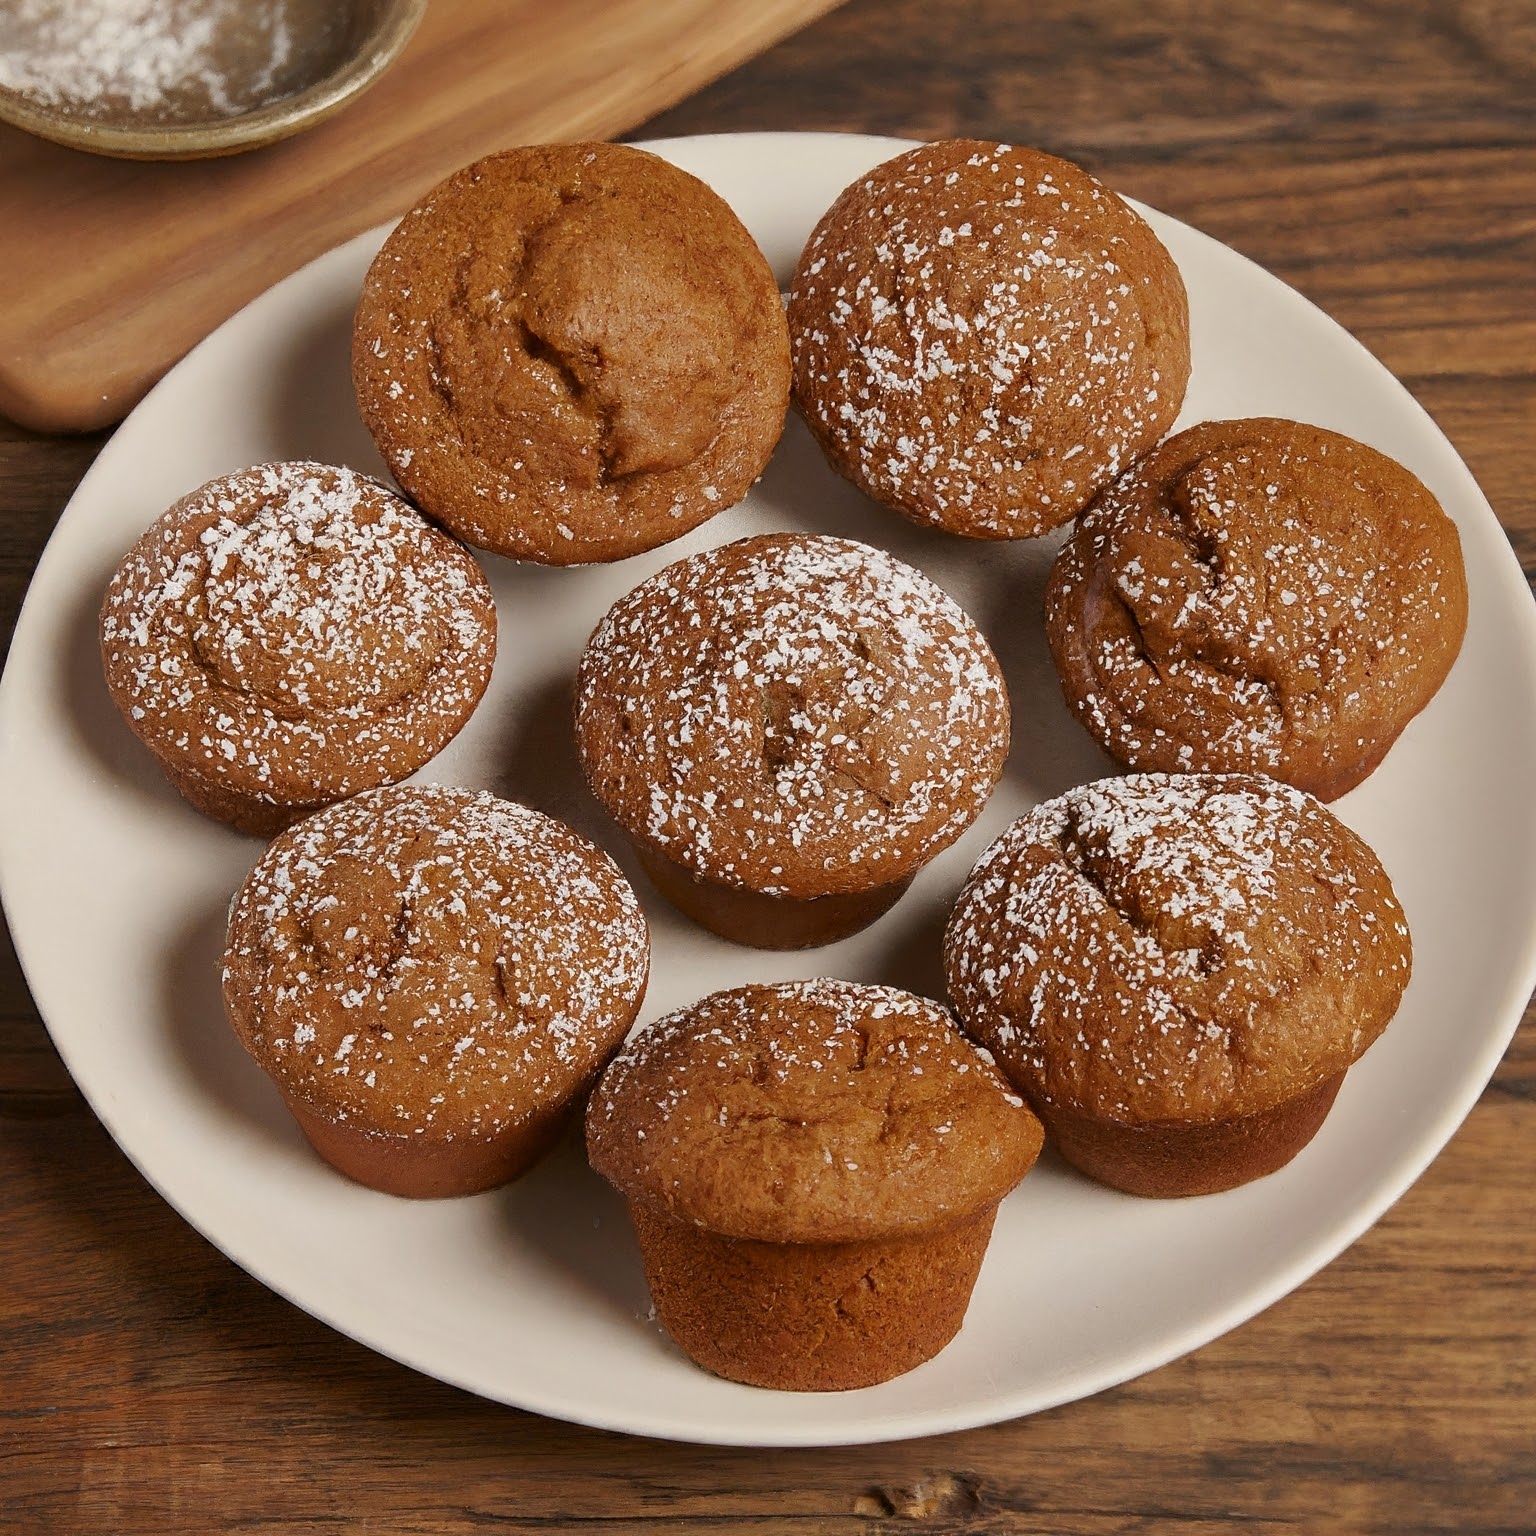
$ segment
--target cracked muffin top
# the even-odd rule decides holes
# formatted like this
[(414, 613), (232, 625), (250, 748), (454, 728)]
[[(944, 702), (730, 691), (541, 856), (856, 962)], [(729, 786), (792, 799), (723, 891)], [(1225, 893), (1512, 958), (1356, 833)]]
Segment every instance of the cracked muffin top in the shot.
[(384, 244), (366, 277), (353, 331), (353, 378), (363, 418), (400, 485), (428, 514), (474, 545), (513, 557), (560, 565), (617, 559), (671, 540), (739, 500), (761, 473), (782, 431), (789, 395), (788, 342), (781, 301), (766, 260), (728, 205), (703, 183), (653, 154), (621, 145), (587, 143), (513, 149), (481, 160), (451, 175), (408, 214)]
[(1027, 1173), (1041, 1151), (1042, 1128), (985, 1054), (957, 1032), (947, 1009), (894, 988), (823, 978), (726, 990), (651, 1023), (635, 1035), (606, 1070), (587, 1108), (587, 1143), (591, 1165), (627, 1196), (723, 1235), (773, 1242), (848, 1242), (941, 1228), (961, 1221), (1000, 1201)]
[(624, 1037), (645, 992), (649, 951), (646, 925), (633, 892), (609, 857), (558, 821), (480, 790), (396, 785), (366, 793), (303, 820), (273, 842), (242, 885), (232, 904), (223, 972), (225, 1005), (238, 1038), (284, 1092), (327, 1118), (372, 1131), (444, 1139), (489, 1136), (560, 1104), (584, 1088)]
[(1409, 930), (1388, 878), (1370, 847), (1310, 795), (1256, 775), (1148, 775), (1101, 781), (1072, 789), (1015, 822), (982, 856), (956, 904), (944, 941), (948, 985), (963, 1028), (993, 1050), (1006, 1074), (1044, 1114), (1055, 1104), (1126, 1124), (1200, 1123), (1259, 1113), (1290, 1100), (1350, 1066), (1380, 1034), (1395, 1012), (1412, 967)]
[(1157, 442), (1179, 413), (1190, 371), (1187, 298), (1174, 261), (1145, 220), (1086, 170), (1038, 150), (959, 138), (927, 144), (898, 155), (849, 185), (819, 223), (800, 258), (788, 302), (796, 403), (835, 469), (874, 498), (913, 519), (974, 538), (1003, 539), (1037, 535), (1070, 520), (1109, 481)]
[(99, 622), (105, 681), (124, 718), (181, 786), (189, 777), (245, 810), (225, 817), (267, 835), (301, 812), (416, 771), (466, 723), (488, 684), (495, 653), (495, 608), (489, 583), (471, 554), (381, 483), (346, 468), (295, 460), (254, 466), (211, 481), (175, 504), (149, 528), (120, 564), (107, 589)]
[(926, 576), (879, 550), (840, 538), (786, 533), (749, 538), (682, 559), (641, 584), (611, 608), (587, 643), (577, 679), (576, 726), (581, 763), (596, 796), (633, 838), (699, 876), (750, 890), (798, 899), (864, 891), (904, 878), (959, 836), (980, 812), (1001, 774), (1009, 743), (1009, 709), (1000, 670), (987, 643), (964, 611)]
[(1457, 530), (1428, 490), (1404, 466), (1339, 433), (1284, 420), (1261, 418), (1204, 423), (1172, 437), (1101, 495), (1058, 556), (1047, 591), (1047, 633), (1067, 701), (1081, 722), (1119, 762), (1142, 770), (1264, 772), (1331, 801), (1364, 779), (1444, 681), (1458, 652), (1466, 625), (1467, 591)]

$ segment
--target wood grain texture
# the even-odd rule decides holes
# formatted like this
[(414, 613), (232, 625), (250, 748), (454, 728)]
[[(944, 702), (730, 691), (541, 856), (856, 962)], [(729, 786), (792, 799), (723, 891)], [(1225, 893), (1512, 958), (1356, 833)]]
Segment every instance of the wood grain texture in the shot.
[[(1138, 1381), (1033, 1418), (933, 1439), (850, 1450), (742, 1452), (654, 1443), (546, 1421), (480, 1401), (387, 1362), (301, 1314), (231, 1266), (157, 1198), (100, 1130), (53, 1054), (12, 958), (0, 960), (0, 1533), (388, 1533), (749, 1531), (758, 1536), (917, 1530), (1050, 1536), (1210, 1536), (1257, 1529), (1283, 1536), (1511, 1536), (1536, 1530), (1536, 1037), (1532, 1014), (1467, 1123), (1432, 1167), (1374, 1229), (1312, 1281), (1232, 1334)], [(1225, 240), (1283, 276), (1368, 342), (1439, 420), (1491, 496), (1529, 576), (1536, 577), (1536, 368), (1536, 13), (1527, 0), (1231, 0), (1225, 5), (1121, 0), (852, 1), (845, 7), (646, 127), (649, 133), (803, 127), (1006, 136), (1080, 158), (1113, 184)], [(0, 427), (0, 593), (7, 627), (47, 531), (98, 440), (50, 440)]]
[(492, 150), (519, 143), (616, 135), (831, 7), (829, 0), (435, 0), (401, 59), (376, 86), (335, 118), (290, 141), (229, 159), (182, 164), (120, 162), (68, 150), (0, 125), (0, 272), (0, 412), (32, 427), (55, 431), (95, 428), (119, 419), (172, 362), (234, 309), (303, 262), (407, 207), (451, 170)]

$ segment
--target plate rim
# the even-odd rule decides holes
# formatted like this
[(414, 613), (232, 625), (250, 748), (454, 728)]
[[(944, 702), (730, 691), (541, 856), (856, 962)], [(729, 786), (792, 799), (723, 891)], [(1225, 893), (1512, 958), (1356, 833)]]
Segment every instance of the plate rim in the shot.
[[(1478, 1055), (1476, 1071), (1466, 1073), (1412, 1157), (1326, 1236), (1272, 1272), (1268, 1280), (1206, 1316), (1188, 1338), (1168, 1339), (1096, 1377), (1090, 1386), (1031, 1399), (1027, 1408), (995, 1403), (980, 1414), (953, 1407), (949, 1412), (866, 1414), (836, 1437), (816, 1429), (805, 1434), (700, 1435), (697, 1425), (647, 1424), (509, 1397), (447, 1374), (407, 1349), (393, 1348), (300, 1299), (222, 1241), (213, 1238), (120, 1135), (115, 1118), (85, 1083), (75, 1064), (75, 1042), (62, 1039), (41, 1003), (36, 1003), (51, 1040), (93, 1112), (137, 1170), (186, 1222), (261, 1284), (350, 1338), (417, 1371), (501, 1402), (600, 1429), (701, 1443), (744, 1446), (822, 1446), (877, 1442), (981, 1426), (1073, 1401), (1145, 1373), (1208, 1343), (1260, 1312), (1322, 1269), (1379, 1219), (1418, 1179), (1470, 1113), (1513, 1037), (1536, 979), (1536, 933), (1531, 932), (1519, 962), (1512, 967), (1499, 1029), (1490, 1030)], [(221, 344), (227, 330), (276, 292), (304, 285), (321, 264), (350, 262), (389, 226), (380, 226), (345, 241), (274, 284), (203, 339), (150, 391), (103, 448), (71, 496), (33, 571), (17, 620), (0, 685), (0, 783), (10, 772), (17, 707), (12, 661), (39, 620), (32, 614), (34, 596), (51, 585), (43, 576), (62, 556), (59, 535), (78, 503), (94, 494), (96, 480), (111, 474), (118, 437), (196, 357)], [(1503, 546), (1504, 560), (1494, 559), (1488, 570), (1503, 586), (1515, 583), (1526, 602), (1519, 637), (1528, 667), (1536, 674), (1536, 607), (1501, 523), (1445, 433), (1400, 380), (1320, 307), (1249, 258), (1190, 225), (1136, 205), (1219, 251), (1223, 260), (1234, 258), (1320, 316), (1370, 358), (1384, 384), (1390, 380), (1400, 407), (1406, 404), (1448, 466), (1462, 475)], [(658, 152), (768, 150), (825, 140), (894, 154), (918, 141), (877, 135), (777, 133), (716, 134), (629, 142)], [(0, 892), (24, 975), (36, 1001), (38, 993), (28, 918), (17, 923), (10, 817), (0, 814)]]

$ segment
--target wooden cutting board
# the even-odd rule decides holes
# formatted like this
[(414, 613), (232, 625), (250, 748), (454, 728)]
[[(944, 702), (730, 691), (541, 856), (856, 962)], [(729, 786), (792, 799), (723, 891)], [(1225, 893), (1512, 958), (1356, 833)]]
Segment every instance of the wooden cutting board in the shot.
[(518, 143), (619, 135), (836, 5), (839, 0), (434, 0), (404, 55), (381, 81), (339, 115), (296, 138), (230, 159), (185, 163), (115, 161), (55, 146), (0, 125), (0, 413), (44, 431), (87, 430), (118, 420), (189, 346), (273, 281), (339, 242), (403, 210), (447, 173), (486, 152)]

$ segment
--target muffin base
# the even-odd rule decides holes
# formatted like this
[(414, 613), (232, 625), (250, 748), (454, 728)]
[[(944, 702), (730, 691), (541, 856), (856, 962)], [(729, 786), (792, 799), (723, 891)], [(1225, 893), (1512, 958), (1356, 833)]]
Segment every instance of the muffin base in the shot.
[(310, 1145), (323, 1160), (353, 1181), (386, 1194), (417, 1199), (452, 1198), (479, 1193), (510, 1182), (528, 1170), (552, 1148), (585, 1101), (586, 1088), (572, 1099), (487, 1138), (468, 1136), (449, 1139), (385, 1132), (333, 1120), (285, 1094), (285, 1103)]
[(1156, 1198), (1173, 1198), (1214, 1193), (1234, 1188), (1277, 1171), (1295, 1157), (1322, 1126), (1346, 1075), (1342, 1070), (1275, 1108), (1231, 1120), (1206, 1124), (1119, 1124), (1061, 1106), (1035, 1104), (1050, 1142), (1068, 1163), (1100, 1182), (1130, 1194)]
[(182, 768), (174, 767), (161, 760), (161, 766), (172, 785), (187, 803), (203, 814), (248, 835), (271, 839), (303, 818), (333, 802), (323, 801), (303, 804), (281, 803), (234, 791)]
[(745, 946), (774, 950), (793, 950), (817, 947), (835, 942), (871, 924), (895, 904), (911, 883), (912, 875), (865, 891), (803, 899), (765, 894), (702, 877), (637, 841), (633, 844), (644, 871), (658, 891), (682, 913), (714, 934)]
[(997, 1208), (992, 1205), (954, 1227), (891, 1239), (835, 1244), (788, 1244), (727, 1237), (681, 1221), (640, 1202), (629, 1203), (656, 1314), (678, 1347), (707, 1371), (743, 1384), (790, 1391), (838, 1391), (873, 1385), (909, 1371), (937, 1354), (959, 1332), (990, 1236)]

